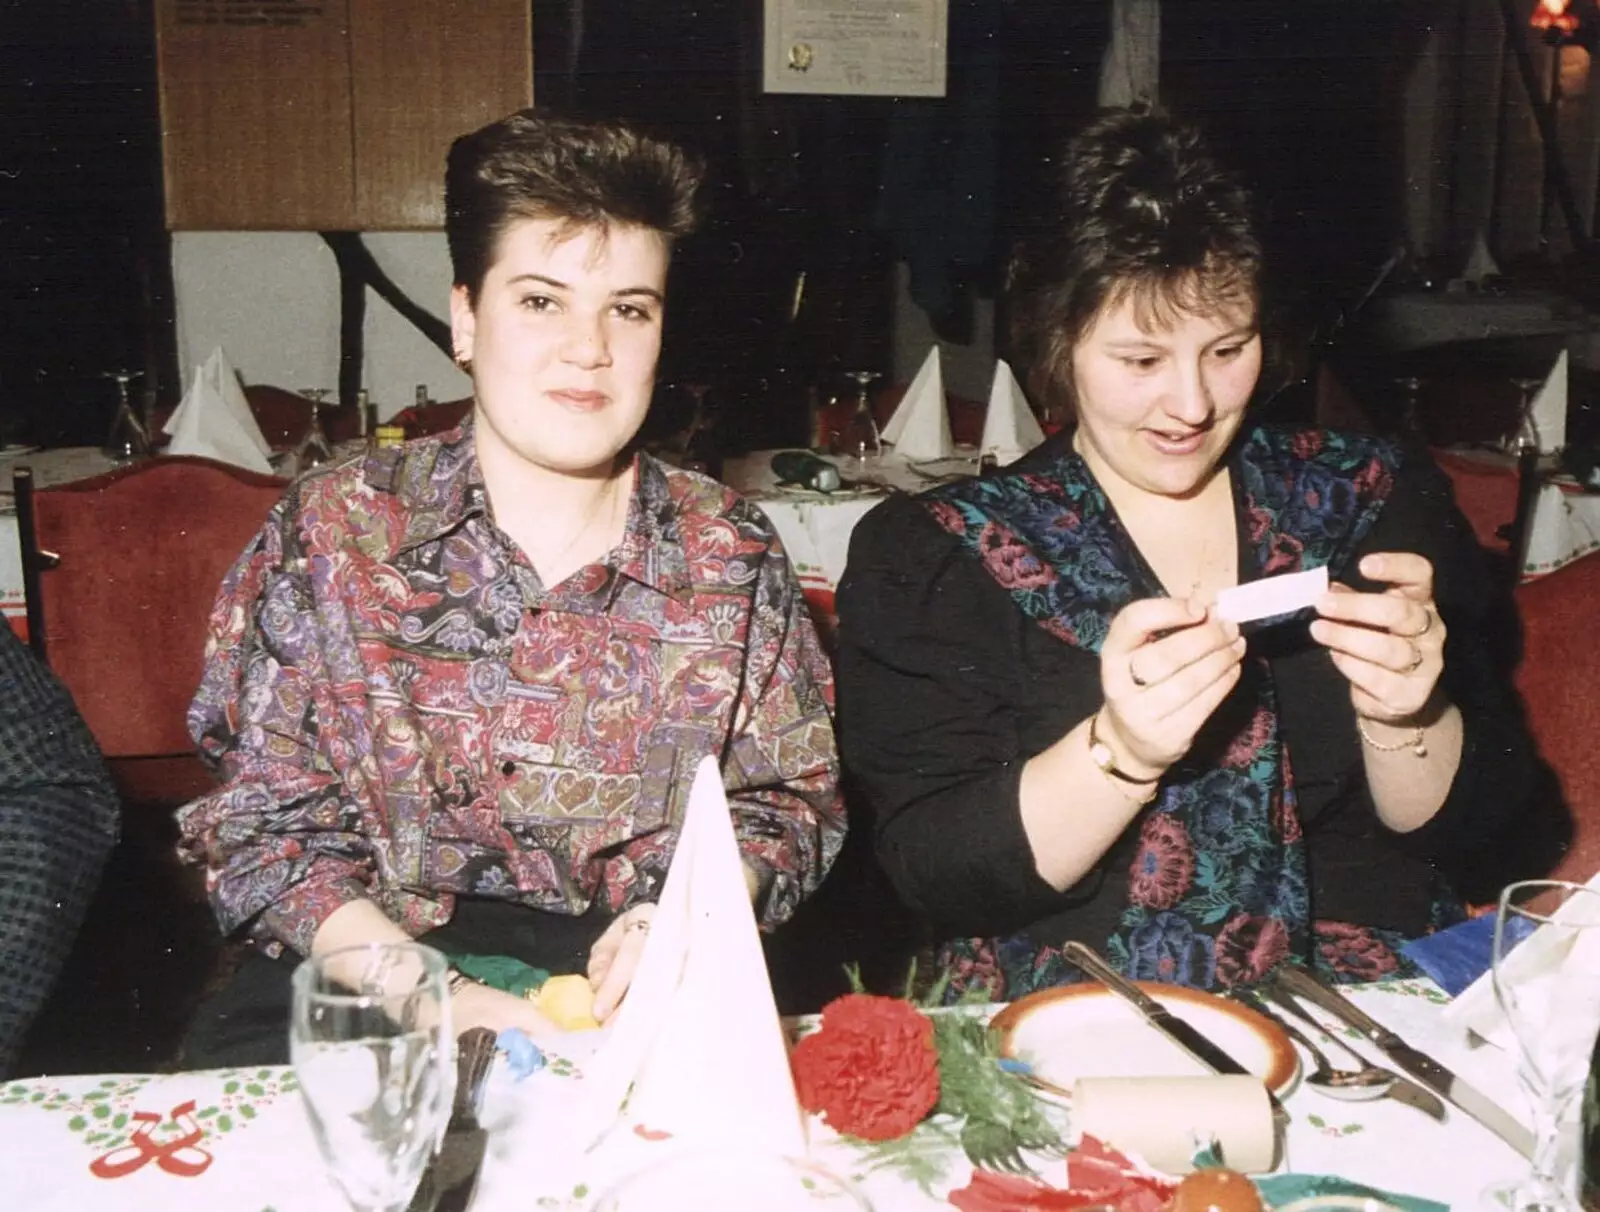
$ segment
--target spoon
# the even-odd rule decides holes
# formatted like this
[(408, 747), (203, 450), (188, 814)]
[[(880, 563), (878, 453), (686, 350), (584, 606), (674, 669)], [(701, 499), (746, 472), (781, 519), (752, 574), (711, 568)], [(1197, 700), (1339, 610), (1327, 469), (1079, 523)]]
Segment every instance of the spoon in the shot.
[(1274, 1005), (1299, 1017), (1302, 1013), (1297, 1005), (1290, 1005), (1270, 990), (1263, 995), (1254, 991), (1240, 988), (1231, 991), (1231, 995), (1242, 1004), (1272, 1019), (1294, 1040), (1302, 1045), (1311, 1057), (1315, 1067), (1304, 1079), (1307, 1084), (1327, 1096), (1348, 1101), (1379, 1099), (1389, 1093), (1397, 1078), (1396, 1074), (1377, 1066), (1366, 1064), (1360, 1069), (1343, 1069), (1333, 1066), (1327, 1056), (1308, 1034), (1267, 1005), (1269, 998)]

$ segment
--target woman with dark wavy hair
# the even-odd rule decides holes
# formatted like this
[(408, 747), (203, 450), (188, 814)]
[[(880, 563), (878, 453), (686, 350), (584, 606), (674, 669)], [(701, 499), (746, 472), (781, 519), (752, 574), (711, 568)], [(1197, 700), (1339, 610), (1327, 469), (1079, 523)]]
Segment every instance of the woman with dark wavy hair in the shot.
[[(1427, 459), (1374, 436), (1252, 425), (1248, 411), (1261, 366), (1260, 300), (1263, 258), (1246, 193), (1189, 128), (1146, 110), (1102, 114), (1067, 147), (1049, 225), (1018, 254), (1010, 284), (1016, 343), (1037, 400), (1071, 413), (1075, 423), (1003, 473), (885, 502), (857, 526), (839, 595), (841, 752), (874, 820), (877, 852), (904, 900), (934, 923), (954, 993), (976, 985), (1000, 999), (1073, 978), (1059, 945), (1074, 938), (1102, 950), (1128, 975), (1210, 988), (1254, 981), (1285, 960), (1369, 978), (1397, 969), (1397, 944), (1459, 914), (1462, 891), (1482, 895), (1512, 875), (1502, 839), (1530, 826), (1533, 759), (1516, 700), (1490, 662), (1485, 569), (1444, 477)], [(1333, 583), (1312, 610), (1245, 628), (1218, 615), (1217, 594), (1247, 582), (1324, 567)]]

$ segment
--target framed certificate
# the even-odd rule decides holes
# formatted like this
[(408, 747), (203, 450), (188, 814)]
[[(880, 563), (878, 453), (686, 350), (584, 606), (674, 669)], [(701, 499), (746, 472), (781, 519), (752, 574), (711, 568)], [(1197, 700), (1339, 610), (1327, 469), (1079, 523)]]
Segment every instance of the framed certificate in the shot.
[(940, 97), (946, 94), (948, 0), (765, 0), (764, 55), (764, 91), (771, 93)]

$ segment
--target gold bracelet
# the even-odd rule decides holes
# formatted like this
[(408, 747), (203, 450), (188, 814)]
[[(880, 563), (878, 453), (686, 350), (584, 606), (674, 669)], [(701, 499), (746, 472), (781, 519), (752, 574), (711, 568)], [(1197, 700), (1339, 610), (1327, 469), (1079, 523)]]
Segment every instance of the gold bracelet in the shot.
[(1426, 758), (1428, 751), (1425, 741), (1425, 728), (1420, 725), (1415, 727), (1410, 737), (1394, 744), (1383, 744), (1372, 738), (1366, 730), (1362, 718), (1358, 715), (1357, 720), (1358, 733), (1362, 742), (1376, 752), (1390, 753), (1411, 749), (1418, 758)]
[[(1089, 718), (1088, 738), (1088, 749), (1091, 760), (1113, 786), (1129, 801), (1140, 805), (1150, 803), (1159, 792), (1160, 774), (1148, 779), (1134, 777), (1115, 766), (1115, 759), (1108, 745), (1098, 738), (1096, 727), (1099, 711)], [(1131, 794), (1127, 787), (1142, 787), (1148, 784), (1148, 790), (1140, 795)]]

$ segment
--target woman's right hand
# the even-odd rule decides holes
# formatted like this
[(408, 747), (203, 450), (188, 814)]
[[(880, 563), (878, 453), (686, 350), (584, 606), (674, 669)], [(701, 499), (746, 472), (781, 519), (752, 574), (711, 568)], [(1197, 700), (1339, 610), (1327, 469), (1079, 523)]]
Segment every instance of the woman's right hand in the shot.
[(516, 1027), (535, 1039), (558, 1034), (560, 1030), (531, 1001), (477, 982), (468, 982), (452, 998), (453, 1029), (458, 1036), (472, 1027), (485, 1027), (497, 1033), (507, 1028)]
[(1156, 779), (1188, 751), (1201, 727), (1237, 683), (1246, 646), (1236, 624), (1216, 618), (1206, 607), (1173, 598), (1152, 598), (1134, 602), (1114, 616), (1101, 649), (1101, 675), (1104, 706), (1097, 731), (1118, 758), (1118, 766), (1132, 777)]

